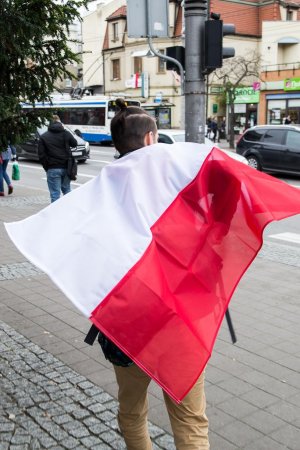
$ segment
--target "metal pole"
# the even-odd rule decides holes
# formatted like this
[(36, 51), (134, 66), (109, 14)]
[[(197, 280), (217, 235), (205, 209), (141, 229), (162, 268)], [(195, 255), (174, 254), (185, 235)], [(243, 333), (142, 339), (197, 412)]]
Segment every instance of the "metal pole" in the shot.
[(206, 93), (206, 89), (205, 76), (203, 75), (204, 55), (204, 24), (207, 17), (207, 0), (185, 0), (184, 6), (185, 28), (185, 64), (186, 68), (185, 77), (185, 119), (186, 141), (193, 142), (204, 143), (205, 135), (205, 125), (206, 117), (205, 113)]

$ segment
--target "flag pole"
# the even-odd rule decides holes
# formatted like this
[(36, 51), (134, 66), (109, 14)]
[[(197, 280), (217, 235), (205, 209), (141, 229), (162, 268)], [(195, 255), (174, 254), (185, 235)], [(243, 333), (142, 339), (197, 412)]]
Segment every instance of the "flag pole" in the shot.
[(233, 326), (230, 314), (228, 307), (225, 313), (225, 315), (227, 323), (231, 337), (233, 345), (234, 344), (237, 342), (236, 335)]

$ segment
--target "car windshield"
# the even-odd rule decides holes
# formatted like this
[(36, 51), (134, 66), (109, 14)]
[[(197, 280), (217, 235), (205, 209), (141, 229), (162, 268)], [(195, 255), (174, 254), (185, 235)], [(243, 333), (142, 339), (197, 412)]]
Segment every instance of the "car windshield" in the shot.
[(175, 142), (185, 142), (185, 134), (183, 133), (181, 134), (174, 134), (173, 137)]

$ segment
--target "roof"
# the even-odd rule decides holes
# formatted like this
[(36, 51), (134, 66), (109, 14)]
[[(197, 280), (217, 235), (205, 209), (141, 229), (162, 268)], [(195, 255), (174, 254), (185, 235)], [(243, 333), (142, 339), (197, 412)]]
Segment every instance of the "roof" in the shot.
[(109, 16), (108, 16), (106, 20), (109, 21), (121, 18), (126, 18), (127, 14), (127, 6), (122, 6), (119, 8)]

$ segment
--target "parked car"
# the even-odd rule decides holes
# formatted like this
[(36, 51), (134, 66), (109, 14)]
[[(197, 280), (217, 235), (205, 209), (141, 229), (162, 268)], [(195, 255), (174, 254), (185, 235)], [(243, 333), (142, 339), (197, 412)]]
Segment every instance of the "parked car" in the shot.
[[(37, 129), (36, 133), (34, 133), (23, 143), (16, 145), (17, 158), (25, 158), (33, 160), (39, 160), (38, 153), (38, 145), (39, 139), (42, 134), (48, 130), (47, 125)], [(75, 138), (77, 141), (77, 148), (71, 148), (72, 153), (77, 162), (85, 162), (90, 156), (90, 147), (89, 143), (84, 140), (69, 128), (65, 127)]]
[(236, 149), (237, 153), (247, 158), (249, 165), (258, 170), (266, 172), (277, 173), (295, 174), (300, 175), (300, 128), (293, 125), (260, 125), (247, 129), (236, 144)]
[[(185, 142), (185, 131), (183, 130), (163, 129), (165, 130), (158, 130), (158, 142), (170, 144), (177, 142)], [(243, 163), (248, 164), (248, 163), (247, 159), (240, 155), (232, 151), (221, 149), (223, 151), (230, 156), (235, 159)], [(205, 138), (205, 144), (207, 144), (211, 145), (212, 141), (206, 137)]]

